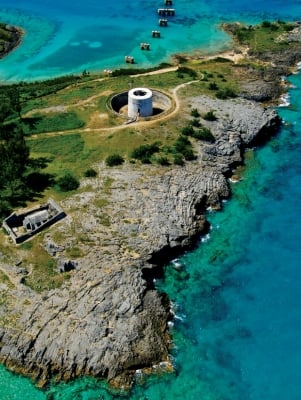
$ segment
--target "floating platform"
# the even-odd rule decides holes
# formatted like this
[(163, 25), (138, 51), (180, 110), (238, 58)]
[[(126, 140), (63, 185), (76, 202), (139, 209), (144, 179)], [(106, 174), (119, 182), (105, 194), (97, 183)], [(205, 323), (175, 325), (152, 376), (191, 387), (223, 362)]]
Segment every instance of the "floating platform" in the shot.
[(175, 9), (171, 8), (159, 8), (157, 11), (158, 15), (161, 16), (174, 16), (175, 14)]

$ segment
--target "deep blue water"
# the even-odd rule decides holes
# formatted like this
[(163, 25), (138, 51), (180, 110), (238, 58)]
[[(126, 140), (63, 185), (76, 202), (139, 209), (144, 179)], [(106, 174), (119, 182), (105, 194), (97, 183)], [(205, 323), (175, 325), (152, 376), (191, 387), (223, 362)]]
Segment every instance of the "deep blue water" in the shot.
[[(284, 122), (281, 132), (264, 147), (247, 153), (245, 167), (237, 172), (243, 177), (240, 182), (232, 185), (233, 197), (224, 203), (223, 212), (207, 214), (212, 227), (209, 236), (200, 239), (200, 244), (196, 250), (183, 256), (181, 260), (185, 269), (180, 273), (171, 266), (166, 266), (166, 279), (158, 284), (159, 289), (167, 292), (174, 304), (176, 315), (172, 332), (174, 343), (173, 356), (176, 373), (170, 375), (154, 376), (134, 388), (129, 397), (130, 400), (191, 399), (215, 400), (301, 400), (300, 372), (301, 368), (301, 267), (300, 263), (301, 215), (301, 74), (291, 76), (290, 106), (278, 108)], [(42, 70), (48, 76), (57, 73), (69, 73), (74, 68), (79, 70), (93, 65), (97, 70), (105, 60), (107, 66), (119, 57), (110, 46), (97, 44), (105, 37), (113, 43), (111, 19), (122, 26), (119, 39), (128, 45), (127, 52), (132, 50), (142, 26), (151, 28), (152, 22), (145, 18), (145, 14), (158, 6), (158, 2), (152, 1), (111, 4), (87, 0), (83, 6), (66, 1), (25, 2), (14, 0), (14, 9), (5, 1), (0, 18), (26, 25), (28, 38), (40, 29), (40, 36), (33, 43), (28, 41), (5, 60), (0, 61), (0, 75), (7, 79), (25, 79), (38, 76)], [(177, 0), (176, 6), (186, 18), (180, 18), (167, 30), (181, 32), (181, 37), (168, 32), (169, 50), (159, 44), (150, 63), (164, 60), (171, 48), (178, 51), (196, 47), (213, 49), (226, 46), (226, 37), (217, 31), (216, 24), (224, 19), (253, 21), (272, 18), (301, 19), (301, 3), (296, 1), (240, 2), (211, 1), (205, 2)], [(0, 367), (0, 400), (23, 399), (39, 400), (49, 398), (69, 400), (81, 399), (90, 400), (119, 398), (107, 392), (104, 383), (89, 379), (83, 379), (67, 384), (52, 387), (46, 392), (39, 391), (27, 379), (12, 375)], [(97, 38), (83, 26), (96, 26)], [(106, 26), (111, 26), (102, 36), (102, 24), (106, 15)], [(80, 49), (81, 58), (76, 63), (76, 48)], [(94, 55), (102, 48), (101, 59)], [(102, 17), (95, 17), (100, 9)]]

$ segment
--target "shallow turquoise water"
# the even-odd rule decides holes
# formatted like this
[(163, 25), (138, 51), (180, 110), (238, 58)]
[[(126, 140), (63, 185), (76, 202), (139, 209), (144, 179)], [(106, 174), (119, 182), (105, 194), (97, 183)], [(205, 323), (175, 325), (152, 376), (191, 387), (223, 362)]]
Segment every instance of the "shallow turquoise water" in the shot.
[[(135, 58), (137, 67), (144, 67), (167, 61), (172, 54), (193, 49), (210, 52), (226, 48), (229, 42), (229, 37), (218, 29), (220, 22), (240, 20), (251, 23), (265, 19), (301, 19), (301, 2), (290, 0), (283, 2), (279, 0), (263, 2), (257, 0), (250, 2), (246, 0), (229, 2), (224, 0), (203, 1), (195, 0), (188, 2), (184, 0), (175, 0), (176, 17), (171, 17), (168, 28), (161, 28), (162, 39), (151, 39), (151, 31), (158, 28), (157, 8), (163, 6), (163, 0), (140, 0), (109, 2), (102, 0), (87, 0), (83, 3), (69, 0), (38, 1), (34, 0), (2, 0), (0, 8), (0, 20), (23, 27), (26, 32), (22, 45), (5, 59), (0, 61), (0, 79), (18, 80), (42, 78), (69, 73), (108, 69), (124, 66), (124, 56), (131, 55)], [(140, 42), (150, 42), (152, 51), (140, 51)]]
[[(300, 196), (301, 192), (301, 75), (295, 75), (290, 79), (294, 87), (290, 91), (290, 106), (278, 109), (285, 122), (280, 134), (264, 147), (248, 154), (242, 181), (232, 186), (233, 194), (231, 201), (225, 202), (223, 212), (207, 214), (212, 227), (209, 236), (200, 239), (200, 244), (196, 250), (183, 256), (184, 272), (178, 273), (171, 265), (166, 267), (166, 278), (157, 286), (168, 293), (175, 306), (176, 316), (173, 329), (175, 374), (154, 376), (135, 386), (129, 396), (107, 393), (104, 383), (90, 379), (81, 379), (69, 384), (54, 385), (45, 392), (38, 391), (27, 379), (11, 374), (0, 367), (0, 400), (81, 399), (87, 400), (128, 398), (132, 400), (190, 399), (215, 400), (300, 400), (301, 340), (301, 321), (300, 300), (301, 278), (300, 260), (301, 212)], [(30, 2), (14, 1), (14, 10), (5, 3), (6, 10), (0, 12), (0, 20), (3, 15), (34, 29), (27, 34), (36, 40), (28, 41), (7, 59), (0, 61), (0, 74), (6, 78), (31, 78), (43, 70), (48, 77), (58, 72), (69, 73), (69, 65), (73, 66), (74, 48), (79, 48), (82, 55), (88, 54), (88, 65), (99, 45), (89, 29), (89, 37), (82, 29), (85, 24), (93, 26), (100, 2), (86, 1), (84, 11), (79, 5), (68, 8), (68, 2), (64, 0), (57, 5), (56, 1)], [(258, 20), (270, 17), (300, 19), (301, 9), (299, 2), (288, 1), (284, 4), (279, 1), (261, 3), (257, 0), (251, 3), (244, 1), (227, 3), (223, 1), (199, 2), (193, 1), (188, 4), (178, 0), (176, 8), (183, 7), (186, 15), (195, 15), (187, 8), (198, 5), (198, 15), (210, 25), (208, 32), (197, 40), (214, 48), (219, 40), (224, 47), (224, 35), (220, 35), (212, 26), (226, 15), (229, 20)], [(133, 1), (125, 12), (126, 1), (103, 8), (103, 14), (123, 22), (137, 16), (132, 32), (138, 32), (143, 21), (143, 13)], [(196, 15), (194, 20), (187, 20), (183, 25), (182, 50), (187, 49), (189, 34), (201, 37), (204, 27), (197, 30)], [(157, 2), (143, 2), (144, 9), (157, 7)], [(85, 56), (75, 68), (84, 69)], [(113, 60), (103, 52), (103, 60)], [(133, 34), (126, 30), (130, 43)], [(165, 57), (167, 49), (163, 49), (160, 57)], [(77, 23), (70, 24), (71, 15)], [(85, 45), (90, 48), (84, 54)], [(110, 49), (113, 58), (118, 59)], [(124, 6), (124, 14), (119, 11)]]

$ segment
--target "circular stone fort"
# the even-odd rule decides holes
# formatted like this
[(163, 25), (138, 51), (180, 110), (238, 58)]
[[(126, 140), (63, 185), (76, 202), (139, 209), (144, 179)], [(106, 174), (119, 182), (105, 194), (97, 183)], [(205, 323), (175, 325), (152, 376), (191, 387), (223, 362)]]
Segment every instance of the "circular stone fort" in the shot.
[(153, 115), (153, 108), (152, 104), (153, 98), (152, 100), (153, 95), (151, 90), (146, 88), (133, 88), (128, 93), (128, 117), (133, 118), (137, 116), (148, 117)]
[(172, 106), (172, 101), (169, 96), (157, 90), (152, 90), (148, 88), (138, 87), (117, 94), (112, 97), (109, 105), (112, 110), (119, 115), (128, 118), (133, 121), (138, 120), (139, 117), (146, 118), (151, 118), (170, 111)]

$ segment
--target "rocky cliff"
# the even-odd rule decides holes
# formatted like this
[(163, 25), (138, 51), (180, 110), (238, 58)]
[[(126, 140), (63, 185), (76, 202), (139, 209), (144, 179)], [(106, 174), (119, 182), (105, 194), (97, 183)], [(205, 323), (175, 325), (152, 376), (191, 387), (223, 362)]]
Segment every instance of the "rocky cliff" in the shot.
[(68, 216), (46, 236), (44, 246), (61, 264), (66, 250), (74, 246), (75, 240), (83, 256), (78, 259), (69, 279), (62, 288), (37, 294), (21, 283), (19, 267), (1, 264), (1, 268), (10, 278), (10, 283), (3, 283), (0, 307), (0, 360), (10, 368), (33, 377), (42, 383), (55, 376), (59, 379), (68, 379), (85, 374), (107, 378), (112, 384), (129, 385), (136, 370), (156, 364), (168, 366), (170, 341), (168, 330), (168, 321), (172, 316), (168, 301), (152, 287), (155, 266), (161, 265), (193, 244), (200, 233), (207, 228), (205, 213), (207, 207), (220, 208), (222, 199), (229, 196), (228, 178), (235, 166), (243, 162), (244, 149), (258, 140), (263, 140), (277, 130), (280, 123), (275, 111), (264, 108), (254, 102), (238, 98), (231, 100), (216, 100), (203, 96), (183, 100), (182, 111), (188, 115), (190, 107), (197, 108), (201, 114), (213, 109), (217, 120), (201, 122), (211, 130), (215, 138), (215, 143), (195, 142), (196, 160), (181, 167), (136, 166), (129, 164), (111, 169), (99, 164), (99, 178), (84, 180), (79, 194), (65, 200), (62, 205)]

